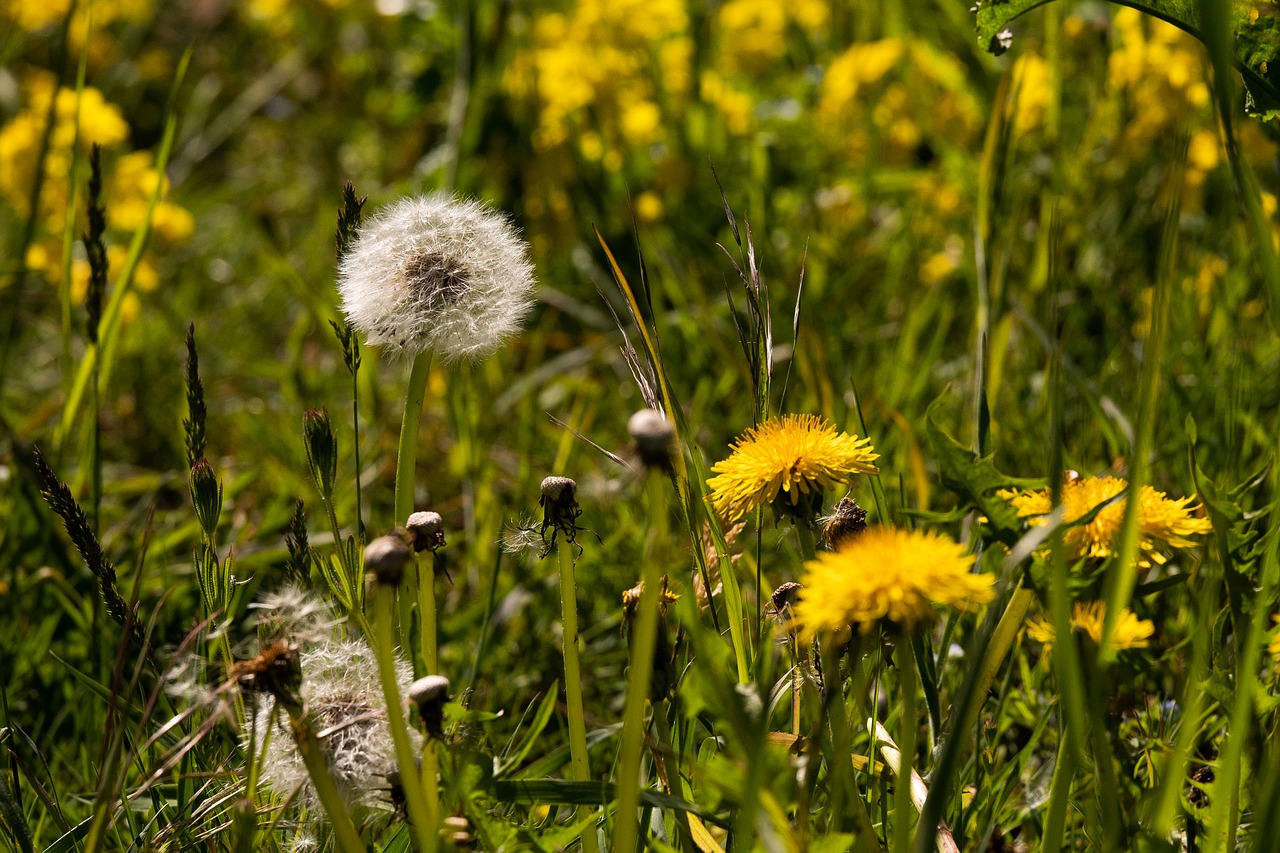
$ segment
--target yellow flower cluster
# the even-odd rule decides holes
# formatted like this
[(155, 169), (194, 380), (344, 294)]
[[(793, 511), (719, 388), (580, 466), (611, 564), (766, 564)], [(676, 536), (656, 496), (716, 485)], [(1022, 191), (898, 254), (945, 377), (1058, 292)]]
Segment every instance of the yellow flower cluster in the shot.
[(679, 0), (582, 0), (567, 14), (554, 13), (541, 16), (535, 22), (531, 48), (514, 58), (503, 81), (508, 92), (537, 104), (538, 115), (532, 141), (537, 149), (548, 150), (577, 138), (580, 153), (588, 159), (602, 161), (607, 169), (620, 168), (622, 151), (629, 146), (649, 144), (663, 139), (662, 117), (665, 104), (682, 98), (689, 92), (691, 45), (685, 8)]
[(823, 80), (818, 107), (819, 129), (826, 142), (855, 162), (864, 159), (879, 144), (878, 156), (889, 163), (909, 163), (926, 132), (950, 139), (959, 144), (975, 135), (981, 126), (983, 116), (964, 69), (953, 55), (937, 50), (923, 41), (888, 38), (853, 45), (830, 63)]
[[(1076, 522), (1101, 507), (1090, 521), (1070, 528), (1064, 533), (1070, 559), (1092, 558), (1103, 559), (1115, 553), (1116, 539), (1124, 517), (1128, 482), (1121, 478), (1105, 476), (1076, 478), (1063, 484), (1061, 499), (1064, 507), (1064, 524)], [(1197, 544), (1188, 537), (1209, 533), (1212, 528), (1209, 520), (1192, 516), (1191, 497), (1173, 499), (1149, 486), (1142, 486), (1138, 514), (1139, 546), (1139, 566), (1148, 567), (1153, 563), (1162, 564), (1168, 559), (1159, 548), (1189, 548)], [(1052, 509), (1049, 489), (1035, 490), (1004, 490), (997, 493), (1017, 510), (1018, 516), (1034, 526), (1044, 524), (1044, 518)]]
[[(1147, 648), (1154, 633), (1154, 624), (1149, 620), (1141, 620), (1127, 608), (1123, 608), (1117, 620), (1112, 637), (1112, 647), (1119, 650)], [(1090, 637), (1095, 645), (1101, 645), (1106, 609), (1105, 603), (1099, 601), (1087, 602), (1078, 602), (1074, 605), (1071, 621), (1072, 629), (1083, 633)], [(1055, 633), (1052, 624), (1047, 621), (1030, 620), (1027, 624), (1027, 635), (1048, 648), (1055, 641)]]
[(809, 32), (816, 32), (825, 26), (830, 16), (830, 10), (825, 0), (795, 0), (785, 3), (779, 3), (772, 0), (729, 0), (720, 7), (717, 17), (720, 40), (720, 57), (725, 70), (762, 73), (774, 68), (773, 64), (785, 55), (788, 47), (788, 31), (793, 27)]
[[(38, 224), (36, 241), (28, 248), (26, 264), (54, 284), (60, 280), (62, 269), (62, 240), (68, 208), (72, 201), (72, 164), (76, 150), (82, 158), (93, 143), (109, 150), (127, 141), (129, 128), (119, 109), (106, 101), (99, 90), (85, 86), (78, 98), (75, 89), (57, 88), (52, 75), (34, 72), (27, 80), (25, 108), (0, 130), (0, 197), (23, 217), (30, 216), (30, 195), (49, 112), (53, 106), (53, 125), (44, 162), (44, 182), (35, 216)], [(104, 159), (108, 180), (104, 191), (109, 227), (122, 232), (134, 231), (143, 223), (151, 196), (162, 178), (154, 168), (152, 153), (141, 151)], [(154, 233), (171, 243), (185, 240), (194, 232), (194, 220), (186, 209), (166, 201), (158, 202), (152, 224)], [(87, 261), (81, 258), (73, 259), (72, 292), (76, 299), (82, 298), (88, 275)], [(144, 258), (136, 271), (135, 284), (142, 291), (156, 286), (159, 275)], [(108, 253), (113, 275), (123, 263), (124, 247), (111, 246)], [(77, 197), (77, 235), (83, 233), (83, 192)], [(126, 319), (138, 309), (135, 299), (124, 306)], [(73, 179), (85, 181), (83, 173)]]
[(748, 430), (735, 444), (731, 456), (712, 466), (711, 471), (719, 475), (708, 481), (714, 507), (724, 522), (732, 523), (753, 510), (772, 503), (784, 492), (792, 505), (799, 505), (803, 498), (821, 498), (822, 491), (839, 483), (847, 483), (858, 473), (877, 474), (879, 469), (873, 463), (878, 457), (868, 440), (837, 431), (820, 417), (813, 415), (785, 415)]
[(1130, 102), (1124, 144), (1142, 150), (1164, 129), (1171, 126), (1184, 127), (1187, 116), (1208, 105), (1210, 97), (1202, 49), (1195, 39), (1177, 28), (1130, 8), (1115, 11), (1112, 21), (1115, 46), (1109, 56), (1108, 83), (1113, 89), (1125, 93)]
[(811, 642), (820, 634), (837, 633), (856, 626), (864, 633), (883, 620), (908, 631), (918, 624), (934, 619), (936, 605), (972, 611), (994, 598), (993, 576), (971, 572), (973, 559), (965, 555), (963, 547), (946, 536), (935, 533), (880, 527), (870, 528), (850, 539), (837, 552), (823, 552), (806, 564), (799, 601), (794, 606), (795, 621), (801, 640)]

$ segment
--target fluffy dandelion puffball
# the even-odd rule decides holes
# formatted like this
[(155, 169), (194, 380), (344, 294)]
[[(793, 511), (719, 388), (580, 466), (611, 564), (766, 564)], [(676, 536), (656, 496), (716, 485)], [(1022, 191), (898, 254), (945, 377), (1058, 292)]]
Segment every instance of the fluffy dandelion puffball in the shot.
[(386, 344), (413, 356), (429, 350), (448, 360), (481, 358), (491, 353), (520, 328), (532, 306), (535, 283), (526, 245), (508, 219), (479, 203), (440, 193), (397, 201), (361, 225), (357, 238), (339, 264), (339, 292), (348, 321), (365, 334), (369, 344)]
[(961, 545), (943, 534), (875, 526), (850, 539), (836, 552), (822, 552), (806, 564), (799, 601), (793, 606), (795, 622), (802, 640), (809, 643), (820, 634), (838, 632), (856, 625), (864, 633), (883, 620), (909, 631), (917, 624), (934, 619), (934, 606), (947, 606), (970, 611), (990, 601), (994, 595), (992, 576), (970, 572), (973, 562)]
[[(1120, 611), (1112, 638), (1112, 647), (1118, 650), (1147, 648), (1154, 633), (1154, 624), (1149, 620), (1141, 620), (1129, 609), (1125, 608)], [(1074, 606), (1070, 624), (1073, 630), (1087, 634), (1096, 646), (1101, 644), (1106, 611), (1105, 603), (1099, 601), (1087, 602), (1077, 602)], [(1056, 636), (1051, 622), (1032, 620), (1027, 623), (1027, 635), (1046, 646), (1051, 646)]]
[(793, 507), (816, 497), (820, 501), (823, 490), (840, 483), (847, 483), (857, 474), (878, 474), (878, 468), (873, 463), (878, 457), (869, 440), (838, 431), (821, 418), (813, 415), (785, 415), (750, 429), (735, 443), (730, 457), (712, 466), (711, 471), (717, 475), (708, 481), (716, 511), (726, 523), (732, 523), (755, 509), (774, 502), (782, 491)]
[[(303, 649), (300, 659), (305, 711), (312, 716), (337, 788), (349, 807), (388, 811), (392, 809), (388, 793), (387, 772), (396, 766), (394, 745), (389, 725), (374, 652), (363, 639), (340, 639), (330, 636)], [(262, 697), (246, 726), (246, 739), (249, 726), (256, 726), (258, 744), (262, 743), (269, 730), (271, 737), (261, 763), (261, 779), (283, 798), (295, 788), (301, 785), (303, 800), (315, 804), (316, 797), (305, 766), (289, 730), (290, 719), (270, 698)], [(399, 693), (403, 696), (413, 679), (408, 664), (398, 659), (396, 667)], [(415, 751), (420, 748), (421, 736), (410, 729)]]
[[(1071, 559), (1104, 558), (1112, 555), (1118, 546), (1117, 537), (1124, 518), (1128, 480), (1105, 476), (1076, 478), (1065, 483), (1061, 491), (1065, 525), (1077, 521), (1105, 503), (1101, 510), (1088, 522), (1065, 530), (1065, 541)], [(1153, 563), (1162, 564), (1168, 559), (1160, 549), (1179, 549), (1192, 547), (1197, 543), (1188, 537), (1210, 533), (1212, 528), (1209, 520), (1192, 516), (1192, 497), (1173, 499), (1149, 486), (1143, 486), (1140, 492), (1138, 515), (1140, 555), (1138, 565), (1145, 568)], [(1004, 490), (998, 494), (1013, 506), (1019, 515), (1034, 526), (1045, 523), (1043, 517), (1052, 510), (1050, 489), (1036, 490)]]

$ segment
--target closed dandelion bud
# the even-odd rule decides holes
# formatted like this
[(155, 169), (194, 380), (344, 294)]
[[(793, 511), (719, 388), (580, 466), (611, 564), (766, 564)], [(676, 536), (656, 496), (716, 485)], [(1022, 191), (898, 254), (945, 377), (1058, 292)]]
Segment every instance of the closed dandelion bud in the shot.
[(672, 468), (672, 460), (674, 429), (661, 412), (653, 409), (643, 409), (633, 414), (628, 421), (628, 430), (633, 440), (636, 453), (644, 466), (669, 472)]
[(431, 511), (419, 511), (410, 515), (406, 523), (406, 528), (411, 536), (413, 549), (417, 554), (427, 549), (433, 552), (446, 545), (443, 527), (443, 520), (439, 513)]
[(845, 543), (865, 531), (867, 527), (867, 512), (849, 497), (844, 497), (837, 502), (830, 517), (826, 519), (823, 529), (823, 545), (827, 550), (836, 551)]
[(545, 542), (548, 528), (552, 531), (552, 542), (557, 532), (563, 533), (569, 542), (575, 541), (577, 529), (576, 522), (581, 513), (576, 500), (576, 482), (570, 478), (559, 476), (548, 476), (542, 481), (540, 503), (544, 511), (541, 533)]
[(327, 409), (323, 408), (306, 410), (303, 417), (303, 426), (304, 440), (308, 463), (314, 480), (322, 497), (326, 502), (331, 499), (336, 472), (337, 458), (337, 443), (332, 431), (329, 415)]
[(197, 518), (206, 537), (213, 538), (219, 520), (222, 501), (222, 487), (208, 461), (202, 458), (196, 461), (191, 470), (190, 481), (190, 488), (193, 504)]
[(533, 303), (534, 279), (525, 244), (507, 218), (478, 203), (441, 193), (399, 201), (362, 223), (339, 263), (339, 290), (348, 323), (364, 332), (370, 344), (388, 344), (412, 355), (432, 350), (447, 360), (484, 357), (497, 349), (505, 339), (519, 330)]
[(398, 586), (403, 578), (405, 567), (413, 558), (413, 553), (406, 541), (406, 537), (397, 532), (379, 537), (368, 543), (364, 551), (364, 569), (376, 583), (392, 586)]
[(449, 701), (450, 680), (442, 675), (429, 675), (415, 681), (409, 688), (408, 698), (417, 708), (425, 730), (429, 736), (438, 740), (443, 739), (444, 706)]

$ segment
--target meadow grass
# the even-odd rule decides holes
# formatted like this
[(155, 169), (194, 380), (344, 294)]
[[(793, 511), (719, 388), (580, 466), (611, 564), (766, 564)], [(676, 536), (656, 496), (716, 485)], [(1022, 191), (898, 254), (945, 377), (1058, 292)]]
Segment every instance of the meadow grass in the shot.
[[(1242, 3), (980, 4), (769, 2), (353, 3), (336, 0), (212, 3), (21, 3), (5, 15), (0, 100), (0, 664), (0, 839), (12, 850), (1046, 850), (1274, 850), (1280, 843), (1280, 744), (1277, 727), (1280, 447), (1280, 183), (1273, 128), (1271, 9)], [(461, 215), (440, 195), (407, 205), (445, 218), (374, 243), (391, 205), (440, 190), (484, 201)], [(417, 307), (385, 297), (373, 280), (408, 289)], [(526, 255), (539, 285), (529, 313)]]

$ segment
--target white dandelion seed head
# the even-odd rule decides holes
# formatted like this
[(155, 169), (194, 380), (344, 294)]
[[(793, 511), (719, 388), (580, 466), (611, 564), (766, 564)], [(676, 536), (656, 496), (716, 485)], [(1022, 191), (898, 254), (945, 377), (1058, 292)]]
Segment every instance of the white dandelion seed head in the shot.
[(297, 585), (290, 584), (264, 595), (249, 607), (258, 611), (259, 635), (260, 644), (265, 645), (272, 640), (283, 639), (299, 646), (303, 646), (328, 640), (339, 622), (330, 605), (314, 592)]
[(482, 358), (497, 350), (504, 341), (519, 330), (532, 307), (535, 283), (526, 245), (508, 218), (473, 200), (461, 200), (444, 192), (399, 200), (363, 223), (357, 238), (340, 263), (338, 287), (347, 321), (364, 333), (370, 345), (386, 344), (412, 356), (430, 350), (446, 360)]
[[(374, 652), (364, 640), (330, 638), (302, 651), (300, 660), (305, 711), (311, 715), (340, 795), (349, 807), (390, 813), (387, 774), (397, 763)], [(299, 786), (304, 804), (316, 806), (316, 795), (290, 732), (288, 717), (272, 700), (263, 696), (246, 724), (246, 744), (251, 726), (255, 726), (259, 745), (272, 725), (271, 738), (261, 762), (261, 779), (283, 798)], [(413, 678), (410, 664), (397, 658), (396, 669), (398, 693), (404, 697)], [(409, 733), (415, 754), (421, 750), (421, 735), (411, 729)]]

